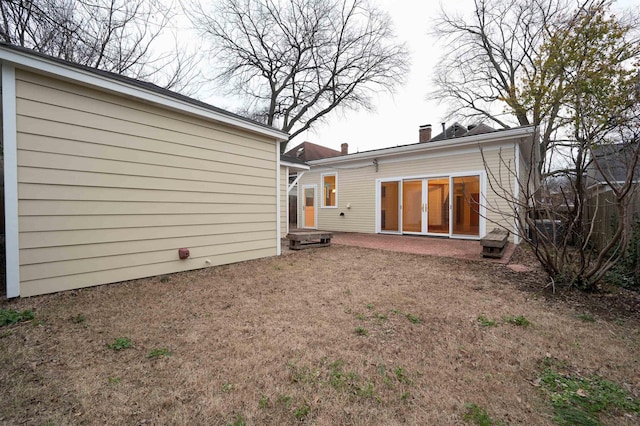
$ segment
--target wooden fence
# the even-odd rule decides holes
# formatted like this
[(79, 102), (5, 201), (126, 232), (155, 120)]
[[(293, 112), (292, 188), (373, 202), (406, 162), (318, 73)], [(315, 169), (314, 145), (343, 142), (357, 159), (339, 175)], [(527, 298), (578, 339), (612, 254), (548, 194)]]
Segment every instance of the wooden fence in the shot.
[[(612, 191), (603, 191), (601, 192), (595, 192), (589, 200), (586, 207), (586, 215), (587, 223), (593, 222), (593, 234), (591, 239), (597, 249), (601, 249), (612, 238), (619, 220), (617, 209), (615, 203), (615, 197)], [(629, 210), (629, 225), (640, 221), (640, 183), (631, 195)], [(587, 228), (586, 232), (590, 231)]]

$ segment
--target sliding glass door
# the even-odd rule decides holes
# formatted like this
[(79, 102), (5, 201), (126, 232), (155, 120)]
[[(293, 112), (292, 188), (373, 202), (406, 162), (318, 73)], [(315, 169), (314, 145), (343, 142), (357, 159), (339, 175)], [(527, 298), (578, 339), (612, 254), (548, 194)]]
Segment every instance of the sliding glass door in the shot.
[(380, 226), (380, 232), (470, 237), (480, 237), (480, 199), (481, 187), (479, 174), (469, 176), (449, 176), (429, 178), (415, 178), (380, 182), (380, 209), (378, 214)]

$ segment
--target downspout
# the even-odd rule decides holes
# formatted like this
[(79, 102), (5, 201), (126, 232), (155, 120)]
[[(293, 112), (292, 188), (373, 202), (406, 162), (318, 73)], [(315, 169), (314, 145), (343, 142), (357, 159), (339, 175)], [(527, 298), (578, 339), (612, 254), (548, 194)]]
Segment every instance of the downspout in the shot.
[(2, 62), (1, 67), (2, 113), (2, 136), (4, 160), (4, 185), (5, 207), (6, 285), (6, 295), (8, 299), (20, 296), (19, 246), (18, 219), (18, 190), (17, 167), (17, 124), (15, 67)]
[(281, 192), (280, 188), (281, 183), (280, 160), (280, 143), (279, 139), (276, 143), (276, 148), (275, 152), (276, 158), (276, 225), (277, 223), (276, 232), (276, 242), (277, 256), (281, 255)]
[[(290, 215), (289, 213), (290, 209), (289, 202), (289, 189), (287, 186), (287, 190), (285, 196), (286, 219), (286, 234), (290, 233), (289, 232)], [(287, 184), (288, 186), (289, 169), (288, 165), (285, 170), (285, 175), (287, 180)]]
[(515, 152), (515, 163), (514, 192), (515, 212), (516, 214), (514, 220), (514, 244), (517, 245), (519, 244), (519, 218), (520, 210), (519, 206), (520, 186), (520, 143), (516, 141), (514, 150)]

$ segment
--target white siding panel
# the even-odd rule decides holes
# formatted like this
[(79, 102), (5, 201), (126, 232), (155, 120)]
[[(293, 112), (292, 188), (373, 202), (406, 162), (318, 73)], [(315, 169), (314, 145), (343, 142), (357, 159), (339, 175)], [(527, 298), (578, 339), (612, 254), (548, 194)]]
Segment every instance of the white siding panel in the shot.
[(184, 271), (239, 262), (270, 256), (274, 256), (276, 252), (275, 248), (269, 248), (233, 253), (228, 253), (210, 258), (211, 263), (207, 264), (205, 258), (198, 258), (192, 257), (185, 260), (176, 260), (172, 262), (166, 262), (155, 264), (150, 264), (127, 268), (114, 269), (74, 275), (55, 277), (23, 282), (21, 286), (21, 296), (30, 296), (47, 293), (54, 291), (61, 291), (96, 285), (100, 283), (111, 283), (139, 278), (155, 276)]
[[(160, 250), (156, 251), (148, 251), (132, 254), (113, 255), (108, 257), (89, 258), (25, 265), (21, 265), (20, 272), (23, 280), (28, 281), (46, 278), (65, 276), (114, 269), (124, 268), (175, 261), (178, 257), (178, 250)], [(229, 243), (222, 245), (213, 245), (198, 247), (190, 247), (190, 257), (197, 258), (212, 257), (228, 253), (244, 252), (259, 249), (269, 249), (273, 244), (273, 239), (269, 239), (245, 242)]]
[(127, 241), (120, 241), (109, 243), (88, 244), (67, 246), (62, 250), (58, 247), (50, 247), (23, 249), (20, 254), (22, 265), (26, 265), (67, 260), (97, 258), (105, 256), (140, 253), (153, 251), (160, 247), (171, 250), (176, 250), (182, 247), (196, 248), (216, 244), (225, 244), (265, 240), (272, 238), (272, 231), (256, 231), (251, 233), (241, 232), (227, 234), (199, 235), (190, 237), (164, 238), (158, 238), (149, 240)]
[[(28, 151), (22, 150), (18, 159), (18, 166), (45, 169), (53, 169), (97, 173), (113, 174), (133, 176), (151, 177), (187, 181), (213, 182), (229, 184), (237, 182), (237, 176), (230, 173), (206, 170), (188, 169), (164, 165), (153, 165), (123, 161), (117, 161), (85, 157), (80, 157), (76, 155), (64, 155), (41, 152)], [(246, 185), (271, 187), (273, 183), (271, 178), (244, 175), (243, 180)]]
[[(423, 154), (418, 158), (407, 158), (387, 161), (383, 158), (378, 160), (378, 171), (372, 162), (351, 167), (340, 165), (330, 169), (317, 169), (306, 173), (301, 180), (301, 185), (314, 184), (321, 188), (321, 174), (334, 171), (338, 172), (338, 208), (318, 208), (318, 228), (324, 230), (349, 232), (376, 233), (376, 206), (375, 202), (376, 190), (376, 179), (411, 177), (432, 177), (469, 172), (481, 172), (486, 170), (479, 149), (467, 150), (461, 153), (454, 152), (431, 154)], [(505, 165), (514, 166), (514, 153), (513, 144), (505, 144), (501, 149), (491, 148), (484, 151), (487, 167), (487, 175), (490, 180), (492, 172), (495, 179), (502, 179), (506, 182), (512, 182)], [(487, 185), (487, 204), (491, 206), (487, 214), (487, 228), (491, 229), (493, 222), (505, 223), (509, 219), (499, 212), (510, 212), (508, 203)]]
[[(205, 203), (172, 203), (150, 202), (120, 201), (116, 202), (108, 201), (79, 201), (57, 200), (20, 200), (19, 205), (23, 217), (34, 216), (74, 216), (97, 215), (160, 215), (221, 214), (238, 213), (237, 204)], [(264, 213), (275, 214), (275, 205), (266, 204), (242, 204), (242, 213)]]
[[(19, 70), (17, 78), (18, 177), (21, 295), (26, 296), (247, 260), (276, 254), (276, 202), (276, 176), (275, 141), (249, 132), (178, 113), (126, 98)], [(177, 248), (189, 247), (191, 258), (178, 260)]]
[[(225, 150), (234, 149), (235, 145), (252, 149), (239, 151), (245, 155), (250, 152), (262, 151), (266, 153), (273, 152), (272, 146), (273, 142), (238, 131), (228, 127), (215, 125), (200, 119), (191, 118), (181, 114), (177, 114), (160, 108), (151, 108), (147, 105), (115, 95), (99, 92), (80, 86), (58, 80), (51, 80), (46, 77), (32, 74), (18, 78), (17, 85), (20, 99), (62, 107), (67, 111), (91, 112), (92, 116), (99, 116), (113, 118), (123, 124), (129, 122), (134, 124), (143, 123), (150, 129), (155, 128), (161, 130), (157, 134), (165, 136), (173, 134), (183, 140), (187, 139), (207, 149), (221, 149)], [(202, 141), (203, 138), (223, 142), (222, 146), (214, 147)], [(172, 121), (172, 127), (168, 130), (166, 124), (167, 119)], [(132, 114), (137, 118), (132, 120)], [(195, 138), (189, 138), (192, 134)]]
[(275, 171), (269, 168), (262, 168), (254, 164), (247, 165), (242, 163), (225, 162), (226, 158), (200, 149), (190, 149), (186, 147), (179, 147), (174, 144), (150, 140), (153, 150), (133, 147), (138, 138), (120, 134), (116, 139), (112, 133), (103, 130), (83, 129), (81, 140), (72, 140), (79, 128), (71, 125), (47, 122), (44, 123), (18, 116), (19, 127), (31, 131), (35, 126), (40, 125), (48, 132), (49, 136), (36, 135), (31, 133), (21, 133), (21, 150), (58, 154), (66, 154), (76, 156), (80, 158), (92, 158), (113, 160), (143, 164), (152, 164), (170, 167), (177, 167), (187, 169), (223, 172), (232, 175), (262, 176), (271, 178), (275, 176)]

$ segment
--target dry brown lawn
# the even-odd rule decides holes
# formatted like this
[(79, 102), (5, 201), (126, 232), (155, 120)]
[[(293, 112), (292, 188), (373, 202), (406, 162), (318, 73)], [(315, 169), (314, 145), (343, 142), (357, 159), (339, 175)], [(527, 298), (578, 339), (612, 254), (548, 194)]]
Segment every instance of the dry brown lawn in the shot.
[[(473, 403), (485, 409), (492, 418), (510, 424), (552, 424), (552, 410), (538, 381), (545, 356), (563, 361), (575, 371), (595, 373), (622, 386), (636, 396), (640, 394), (639, 321), (632, 308), (610, 308), (617, 296), (608, 294), (559, 299), (538, 290), (543, 286), (538, 275), (511, 272), (502, 265), (336, 246), (250, 262), (2, 303), (0, 308), (34, 309), (36, 320), (0, 329), (0, 424), (242, 424), (416, 424), (464, 424), (465, 404)], [(636, 415), (613, 414), (601, 418), (607, 424), (635, 424), (640, 421)], [(521, 328), (503, 321), (504, 316), (524, 315), (533, 325)], [(116, 352), (106, 346), (120, 336), (129, 338), (133, 346)], [(497, 320), (497, 327), (482, 327), (477, 316)], [(147, 357), (155, 349), (168, 349), (169, 356)], [(582, 314), (593, 316), (595, 323), (579, 319)]]

